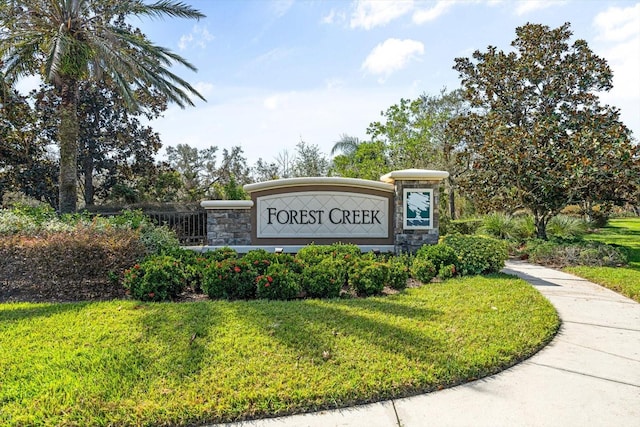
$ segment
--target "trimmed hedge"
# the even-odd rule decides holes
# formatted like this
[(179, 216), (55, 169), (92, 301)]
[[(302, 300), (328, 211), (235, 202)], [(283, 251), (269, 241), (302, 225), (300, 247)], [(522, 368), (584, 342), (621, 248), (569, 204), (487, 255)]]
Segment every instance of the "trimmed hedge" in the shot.
[(471, 275), (496, 273), (504, 268), (505, 262), (508, 258), (508, 250), (505, 242), (487, 237), (475, 236), (450, 235), (441, 238), (441, 243), (452, 248), (456, 252), (457, 258), (455, 265), (457, 273), (461, 275)]
[(70, 230), (33, 236), (19, 234), (0, 236), (0, 270), (6, 278), (20, 278), (32, 281), (79, 281), (96, 280), (107, 281), (115, 276), (120, 276), (122, 272), (143, 258), (146, 252), (146, 248), (140, 239), (140, 234), (137, 230), (112, 228), (100, 229), (90, 226), (80, 225)]

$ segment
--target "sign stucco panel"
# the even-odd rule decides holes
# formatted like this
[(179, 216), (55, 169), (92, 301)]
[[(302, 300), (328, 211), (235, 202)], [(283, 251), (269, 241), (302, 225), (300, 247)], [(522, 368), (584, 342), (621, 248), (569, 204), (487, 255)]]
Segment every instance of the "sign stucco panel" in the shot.
[(389, 203), (387, 198), (378, 196), (358, 193), (330, 191), (315, 191), (311, 192), (295, 192), (257, 197), (256, 203), (257, 217), (257, 238), (341, 238), (345, 237), (370, 238), (387, 238), (389, 234), (388, 225)]

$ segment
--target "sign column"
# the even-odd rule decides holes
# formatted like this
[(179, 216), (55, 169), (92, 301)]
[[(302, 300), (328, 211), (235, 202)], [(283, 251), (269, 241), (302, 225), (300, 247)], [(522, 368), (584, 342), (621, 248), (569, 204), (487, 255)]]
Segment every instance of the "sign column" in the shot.
[(407, 252), (414, 253), (425, 244), (437, 244), (439, 236), (439, 214), (438, 210), (439, 198), (439, 189), (441, 181), (449, 176), (449, 172), (417, 169), (408, 169), (391, 172), (381, 177), (381, 181), (390, 183), (395, 185), (394, 208), (394, 245), (396, 253)]

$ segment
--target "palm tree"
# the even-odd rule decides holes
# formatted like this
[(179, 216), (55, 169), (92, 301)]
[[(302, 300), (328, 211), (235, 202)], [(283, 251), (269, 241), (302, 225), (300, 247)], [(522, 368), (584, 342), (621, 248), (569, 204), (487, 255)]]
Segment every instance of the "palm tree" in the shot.
[(342, 134), (339, 140), (335, 142), (331, 150), (330, 154), (333, 155), (339, 152), (347, 156), (353, 155), (356, 151), (361, 142), (357, 137), (350, 136), (346, 134)]
[(139, 0), (4, 0), (0, 6), (0, 69), (12, 84), (21, 77), (37, 74), (55, 87), (61, 101), (58, 110), (58, 142), (60, 151), (59, 208), (61, 213), (75, 212), (77, 199), (78, 105), (78, 88), (80, 82), (92, 79), (103, 80), (114, 86), (130, 108), (137, 109), (136, 91), (159, 92), (180, 106), (193, 105), (191, 94), (205, 100), (190, 84), (168, 70), (175, 62), (196, 72), (195, 67), (180, 56), (163, 47), (152, 44), (140, 31), (125, 24), (135, 17), (148, 17), (152, 18), (175, 17), (197, 19), (205, 17), (202, 13), (180, 2), (160, 0), (148, 5)]

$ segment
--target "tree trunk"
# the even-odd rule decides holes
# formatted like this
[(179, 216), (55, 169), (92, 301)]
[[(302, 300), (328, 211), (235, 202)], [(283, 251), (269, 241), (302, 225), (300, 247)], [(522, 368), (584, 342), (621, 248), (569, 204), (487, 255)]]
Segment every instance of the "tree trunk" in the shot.
[(61, 214), (76, 212), (77, 204), (77, 174), (78, 138), (79, 130), (77, 112), (77, 82), (72, 80), (63, 82), (61, 90), (61, 103), (59, 108), (60, 120), (58, 136), (60, 151), (59, 201), (59, 210)]
[(85, 156), (83, 163), (84, 187), (84, 200), (86, 206), (93, 206), (95, 203), (94, 199), (95, 193), (93, 182), (94, 162), (94, 152), (93, 148), (94, 142), (92, 141), (87, 141), (86, 145)]
[(536, 238), (544, 240), (548, 240), (547, 234), (546, 231), (546, 227), (548, 220), (549, 219), (545, 216), (539, 216), (535, 213), (534, 217), (536, 232)]
[(451, 179), (449, 179), (449, 186), (448, 190), (449, 204), (450, 218), (453, 220), (457, 219), (456, 218), (455, 205), (455, 191), (452, 184)]

